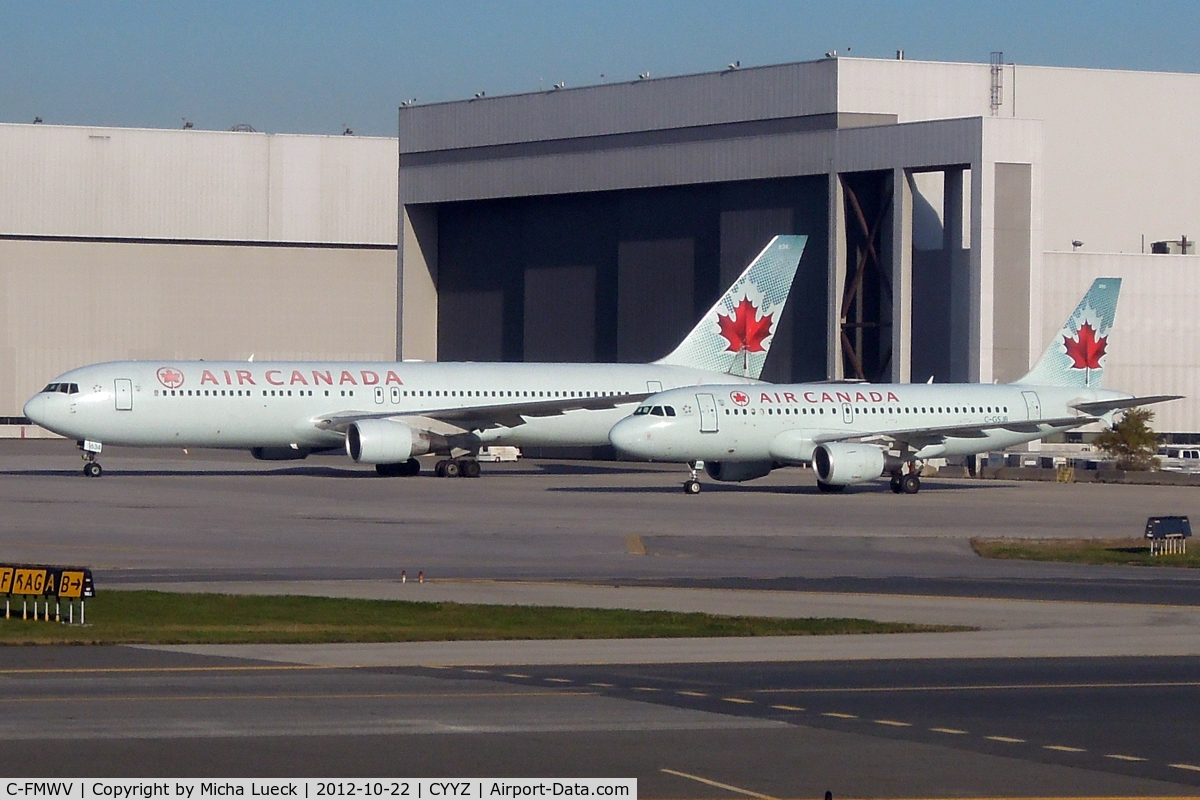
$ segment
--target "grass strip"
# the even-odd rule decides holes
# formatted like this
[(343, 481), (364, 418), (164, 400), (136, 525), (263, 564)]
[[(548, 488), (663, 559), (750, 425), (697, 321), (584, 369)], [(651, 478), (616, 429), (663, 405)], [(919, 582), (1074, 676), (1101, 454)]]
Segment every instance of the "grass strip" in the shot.
[(20, 601), (15, 602), (16, 618), (0, 620), (0, 644), (135, 644), (399, 642), (471, 640), (720, 637), (889, 633), (964, 630), (958, 627), (876, 622), (870, 620), (830, 618), (786, 619), (722, 616), (699, 613), (368, 600), (298, 596), (246, 596), (215, 594), (183, 594), (148, 591), (103, 591), (86, 604), (87, 627), (21, 619)]
[(1161, 567), (1200, 567), (1200, 548), (1192, 548), (1187, 554), (1168, 554), (1151, 556), (1149, 544), (1146, 539), (993, 539), (973, 538), (970, 543), (977, 554), (986, 558), (1061, 562), (1104, 565), (1127, 565)]

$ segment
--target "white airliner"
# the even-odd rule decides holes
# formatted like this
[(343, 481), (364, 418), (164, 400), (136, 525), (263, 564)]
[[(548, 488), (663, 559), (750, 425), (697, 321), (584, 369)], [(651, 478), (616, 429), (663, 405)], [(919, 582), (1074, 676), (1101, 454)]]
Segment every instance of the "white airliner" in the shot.
[(667, 388), (713, 382), (757, 383), (808, 237), (776, 236), (771, 241), (673, 352), (652, 364), (487, 363), (171, 362), (130, 361), (84, 366), (57, 377), (25, 405), (24, 414), (39, 426), (80, 442), (88, 477), (98, 477), (102, 470), (96, 458), (104, 445), (249, 449), (258, 458), (273, 460), (303, 458), (315, 451), (343, 449), (356, 462), (374, 465), (382, 476), (415, 475), (421, 468), (415, 456), (432, 453), (450, 456), (436, 465), (438, 475), (476, 477), (480, 470), (474, 456), (481, 446), (607, 446), (609, 429), (644, 397)]
[(649, 397), (632, 415), (614, 425), (609, 439), (620, 452), (649, 460), (691, 463), (691, 476), (683, 486), (690, 495), (700, 492), (696, 462), (702, 462), (709, 476), (720, 481), (744, 481), (762, 477), (778, 466), (813, 464), (821, 491), (841, 491), (848, 485), (890, 476), (893, 492), (914, 494), (920, 490), (919, 465), (923, 459), (995, 451), (1102, 420), (1110, 424), (1116, 410), (1179, 398), (1165, 395), (1138, 397), (1101, 388), (1109, 335), (1114, 319), (1121, 281), (1116, 278), (1098, 278), (1033, 369), (1016, 383), (1003, 385), (830, 383), (744, 386), (716, 385), (676, 389)]

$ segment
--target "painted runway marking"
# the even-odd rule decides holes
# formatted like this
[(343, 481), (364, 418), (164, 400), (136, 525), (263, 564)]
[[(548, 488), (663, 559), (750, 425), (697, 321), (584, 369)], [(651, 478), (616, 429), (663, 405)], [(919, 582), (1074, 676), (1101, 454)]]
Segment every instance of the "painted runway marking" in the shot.
[(1086, 752), (1086, 749), (1060, 745), (1047, 745), (1042, 748), (1044, 749), (1061, 752), (1078, 753)]
[(712, 780), (695, 775), (665, 768), (661, 768), (660, 772), (688, 779), (707, 785), (751, 797), (760, 798), (760, 800), (776, 800), (772, 796), (759, 793), (746, 789)]
[(801, 707), (797, 707), (789, 705), (777, 704), (779, 705), (772, 705), (771, 708), (785, 711), (794, 712), (801, 712), (805, 710), (805, 709)]
[(526, 674), (516, 673), (505, 673), (504, 677), (516, 678), (521, 679), (528, 679), (532, 676)]
[(843, 693), (906, 692), (965, 691), (989, 691), (1035, 689), (1041, 690), (1058, 689), (1157, 688), (1173, 688), (1200, 687), (1200, 681), (1140, 681), (1135, 682), (1046, 683), (1042, 684), (983, 684), (898, 686), (844, 687), (791, 687), (759, 689), (754, 691), (761, 693)]
[(744, 704), (753, 704), (754, 701), (742, 698), (734, 697), (723, 697), (722, 700), (733, 703)]
[(573, 681), (569, 679), (554, 677), (548, 677), (543, 680), (548, 682), (565, 683), (572, 683)]
[(615, 686), (611, 683), (597, 682), (587, 684), (590, 686), (604, 688), (612, 688)]
[(1169, 767), (1184, 770), (1192, 771), (1196, 772), (1200, 772), (1200, 766), (1182, 763), (1173, 763), (1168, 765)]
[(934, 732), (956, 735), (963, 735), (967, 734), (967, 731), (958, 729), (939, 727), (935, 727), (928, 729)]
[(835, 712), (826, 712), (822, 713), (822, 717), (823, 716), (842, 719), (858, 719), (857, 715)]
[[(85, 674), (123, 674), (221, 672), (319, 671), (373, 669), (366, 665), (343, 666), (289, 665), (254, 665), (252, 666), (207, 666), (185, 667), (123, 667), (101, 668), (48, 668), (26, 669), (0, 669), (0, 675)], [(448, 669), (450, 668), (430, 665), (423, 665), (428, 669)]]
[(467, 673), (478, 674), (491, 674), (490, 670), (478, 669), (474, 669), (464, 668), (463, 671)]
[(986, 736), (983, 738), (993, 741), (1005, 743), (1024, 743), (1026, 740), (1018, 738), (994, 735), (990, 736)]
[(641, 536), (635, 534), (626, 536), (626, 549), (628, 554), (633, 555), (646, 556), (647, 552)]
[(882, 719), (878, 719), (873, 721), (881, 725), (897, 727), (911, 727), (910, 723), (899, 721)]
[(643, 686), (641, 687), (634, 687), (634, 691), (645, 692), (657, 692), (662, 690), (655, 687), (647, 687)]
[(709, 696), (706, 693), (693, 691), (679, 690), (676, 694), (694, 697), (705, 697)]
[(1147, 761), (1147, 759), (1139, 757), (1122, 754), (1108, 754), (1104, 757), (1112, 759), (1130, 762), (1142, 762)]

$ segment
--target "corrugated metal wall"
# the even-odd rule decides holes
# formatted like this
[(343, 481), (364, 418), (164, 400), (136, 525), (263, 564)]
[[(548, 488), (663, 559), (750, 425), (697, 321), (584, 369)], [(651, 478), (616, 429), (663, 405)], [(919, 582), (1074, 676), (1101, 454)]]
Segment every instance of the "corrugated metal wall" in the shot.
[(0, 124), (0, 234), (52, 236), (373, 244), (397, 244), (397, 145), (395, 139), (359, 137), (271, 135), (256, 133), (101, 128)]
[(1156, 416), (1153, 427), (1160, 432), (1200, 432), (1200, 324), (1200, 256), (1121, 254), (1045, 253), (1042, 289), (1041, 338), (1031, 346), (1036, 361), (1095, 277), (1119, 277), (1123, 279), (1116, 319), (1108, 350), (1105, 387), (1140, 395), (1165, 394), (1185, 395), (1186, 399), (1153, 406)]

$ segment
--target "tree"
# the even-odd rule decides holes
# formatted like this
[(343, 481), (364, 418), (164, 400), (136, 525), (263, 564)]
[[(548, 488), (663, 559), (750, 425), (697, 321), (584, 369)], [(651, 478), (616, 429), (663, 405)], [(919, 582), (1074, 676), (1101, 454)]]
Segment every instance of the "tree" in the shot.
[(1139, 408), (1131, 408), (1124, 413), (1121, 420), (1095, 438), (1095, 446), (1115, 459), (1117, 468), (1127, 470), (1147, 470), (1157, 465), (1156, 453), (1159, 437), (1148, 425), (1155, 415), (1151, 410)]

